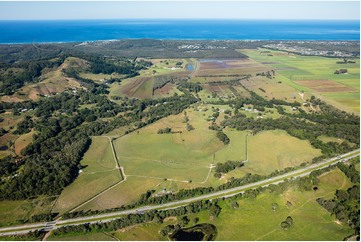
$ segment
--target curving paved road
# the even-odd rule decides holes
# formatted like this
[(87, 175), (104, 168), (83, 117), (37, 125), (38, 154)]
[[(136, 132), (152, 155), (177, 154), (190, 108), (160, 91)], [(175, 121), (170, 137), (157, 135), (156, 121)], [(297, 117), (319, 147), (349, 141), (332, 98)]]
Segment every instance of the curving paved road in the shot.
[(146, 206), (134, 209), (97, 215), (64, 220), (54, 221), (44, 223), (29, 224), (4, 228), (0, 228), (0, 236), (19, 234), (24, 234), (37, 229), (47, 231), (69, 225), (74, 225), (86, 223), (92, 223), (105, 222), (117, 219), (117, 216), (135, 213), (143, 213), (149, 210), (156, 209), (162, 209), (173, 208), (181, 205), (185, 205), (195, 201), (225, 197), (230, 197), (243, 192), (251, 188), (264, 187), (273, 184), (277, 184), (282, 182), (286, 179), (291, 178), (301, 177), (309, 175), (312, 171), (354, 158), (360, 155), (360, 148), (351, 152), (346, 153), (319, 163), (315, 164), (271, 178), (253, 183), (237, 187), (211, 193), (191, 198), (159, 205)]

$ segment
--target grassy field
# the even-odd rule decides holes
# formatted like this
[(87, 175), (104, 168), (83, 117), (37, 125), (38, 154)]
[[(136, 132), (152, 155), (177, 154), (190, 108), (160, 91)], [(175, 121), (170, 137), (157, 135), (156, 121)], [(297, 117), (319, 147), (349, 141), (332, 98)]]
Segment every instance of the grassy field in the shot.
[[(125, 171), (127, 175), (137, 175), (151, 177), (174, 179), (182, 181), (202, 182), (209, 172), (209, 166), (213, 160), (213, 154), (225, 146), (220, 142), (216, 136), (216, 132), (208, 129), (208, 122), (206, 119), (211, 113), (211, 109), (204, 113), (195, 111), (187, 108), (186, 112), (189, 122), (195, 129), (191, 131), (186, 131), (185, 114), (172, 115), (142, 129), (138, 132), (127, 135), (114, 141), (114, 145), (121, 164), (125, 167)], [(157, 134), (158, 130), (169, 126), (175, 132), (181, 132), (183, 133)]]
[(325, 98), (327, 100), (333, 105), (338, 108), (341, 109), (345, 106), (349, 107), (351, 111), (355, 111), (357, 115), (358, 114), (360, 113), (360, 94), (359, 92), (355, 92), (353, 93), (326, 93), (322, 94)]
[[(314, 56), (301, 56), (279, 51), (271, 51), (272, 56), (260, 54), (260, 50), (246, 50), (241, 52), (246, 54), (252, 59), (276, 70), (276, 79), (294, 88), (299, 91), (305, 91), (320, 97), (326, 101), (331, 101), (331, 104), (337, 103), (337, 107), (347, 111), (359, 112), (360, 70), (360, 64), (359, 59), (354, 60), (357, 63), (339, 64), (335, 63), (341, 59), (339, 59)], [(338, 69), (347, 69), (349, 73), (338, 75), (333, 73)]]
[(54, 212), (64, 212), (75, 207), (85, 201), (119, 181), (120, 181), (120, 176), (119, 171), (115, 169), (115, 163), (108, 138), (104, 137), (93, 137), (91, 146), (82, 159), (81, 164), (84, 167), (76, 180), (63, 190), (54, 208)]
[(47, 197), (41, 196), (36, 199), (30, 200), (5, 201), (0, 201), (0, 214), (2, 215), (0, 218), (0, 226), (5, 226), (18, 223), (17, 220), (28, 219), (32, 216), (36, 214), (49, 213), (55, 201), (55, 197)]
[[(348, 189), (352, 184), (344, 174), (340, 170), (336, 169), (321, 176), (317, 191), (300, 192), (296, 187), (290, 189), (280, 194), (265, 192), (261, 194), (256, 198), (250, 198), (238, 199), (239, 208), (232, 208), (232, 201), (228, 200), (218, 202), (222, 209), (218, 218), (210, 219), (209, 211), (203, 211), (199, 213), (186, 215), (192, 220), (195, 216), (199, 218), (199, 223), (211, 223), (217, 226), (218, 234), (216, 240), (228, 240), (232, 241), (236, 240), (240, 241), (245, 240), (274, 240), (283, 241), (302, 240), (306, 241), (311, 240), (341, 240), (351, 234), (352, 230), (342, 223), (340, 223), (316, 202), (316, 198), (323, 197), (328, 198), (333, 196), (337, 189)], [(162, 240), (166, 237), (160, 238), (157, 231), (169, 224), (175, 224), (177, 220), (171, 219), (166, 221), (160, 225), (153, 223), (142, 224), (116, 231), (115, 236), (122, 240)], [(293, 226), (288, 230), (281, 229), (280, 224), (287, 216), (291, 216), (294, 222)], [(278, 207), (275, 212), (272, 209), (272, 203), (277, 203)], [(292, 203), (291, 207), (286, 205), (288, 201)]]
[[(284, 131), (278, 130), (271, 131), (263, 131), (254, 136), (248, 136), (248, 160), (242, 168), (227, 173), (226, 178), (235, 177), (240, 177), (248, 173), (259, 174), (268, 174), (276, 170), (281, 170), (287, 167), (291, 167), (306, 162), (310, 161), (315, 157), (321, 155), (321, 151), (313, 148), (308, 141), (303, 141), (289, 135)], [(235, 136), (236, 136), (238, 132), (242, 140), (245, 132), (233, 131)], [(232, 144), (232, 137), (231, 142)]]
[(82, 210), (86, 211), (90, 209), (93, 210), (97, 210), (118, 207), (122, 205), (127, 204), (134, 202), (139, 199), (140, 195), (144, 193), (148, 190), (150, 190), (154, 188), (164, 180), (158, 179), (152, 179), (141, 177), (127, 177), (127, 179), (125, 182), (121, 183), (105, 193), (86, 204), (77, 210)]
[(318, 139), (325, 143), (330, 142), (335, 142), (341, 144), (344, 140), (345, 139), (341, 139), (334, 137), (330, 137), (322, 135), (323, 136), (319, 136)]
[(214, 131), (195, 131), (185, 132), (181, 134), (133, 134), (125, 136), (115, 141), (115, 148), (122, 164), (125, 168), (126, 174), (182, 180), (186, 181), (190, 180), (199, 182), (204, 180), (208, 173), (209, 166), (212, 162), (212, 157), (215, 151), (224, 147), (216, 137)]
[(298, 94), (299, 92), (297, 89), (284, 83), (284, 79), (276, 77), (275, 79), (269, 79), (265, 77), (256, 76), (258, 77), (253, 77), (248, 80), (242, 80), (241, 82), (244, 86), (250, 90), (255, 92), (259, 95), (267, 99), (271, 99), (275, 98), (276, 99), (287, 100), (291, 102), (295, 101), (302, 102), (302, 100)]
[(215, 156), (215, 163), (223, 163), (227, 161), (228, 160), (238, 161), (242, 160), (246, 160), (246, 141), (248, 132), (246, 131), (226, 131), (225, 133), (229, 138), (231, 142), (225, 148), (217, 152)]
[[(160, 193), (164, 187), (167, 191), (176, 191), (182, 188), (190, 188), (200, 186), (217, 186), (226, 180), (214, 178), (212, 174), (208, 177), (210, 163), (224, 162), (228, 160), (246, 160), (246, 131), (235, 131), (229, 130), (225, 132), (231, 140), (229, 146), (224, 146), (215, 136), (215, 132), (208, 129), (206, 118), (212, 113), (210, 105), (202, 105), (208, 110), (203, 112), (187, 108), (186, 113), (190, 124), (196, 129), (190, 132), (186, 131), (184, 120), (185, 114), (172, 115), (144, 128), (115, 140), (114, 144), (120, 164), (124, 167), (127, 180), (80, 208), (80, 210), (109, 208), (119, 206), (136, 201), (140, 195), (150, 189), (154, 189)], [(309, 161), (314, 157), (320, 155), (320, 151), (313, 149), (307, 141), (302, 141), (290, 136), (283, 131), (265, 131), (248, 138), (249, 161), (241, 168), (227, 174), (224, 178), (235, 177), (241, 177), (248, 173), (268, 174), (277, 169), (280, 170), (286, 167), (297, 165), (303, 162)], [(170, 127), (175, 131), (181, 131), (184, 133), (164, 134), (156, 134), (159, 128)], [(227, 106), (216, 105), (221, 111), (229, 107)]]

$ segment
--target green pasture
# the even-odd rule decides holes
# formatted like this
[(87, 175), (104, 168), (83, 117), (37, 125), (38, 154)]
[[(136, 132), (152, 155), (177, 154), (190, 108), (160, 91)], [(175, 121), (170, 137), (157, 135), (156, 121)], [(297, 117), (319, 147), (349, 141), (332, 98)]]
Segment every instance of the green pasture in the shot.
[(355, 113), (358, 114), (360, 113), (360, 93), (358, 92), (354, 92), (352, 93), (327, 93), (321, 94), (325, 97), (342, 105), (344, 106), (340, 106), (336, 104), (335, 106), (341, 109), (345, 106), (349, 108), (349, 111), (357, 112)]
[[(193, 214), (187, 214), (187, 217), (191, 220), (196, 217), (200, 219), (198, 223), (212, 223), (217, 227), (218, 233), (216, 240), (221, 241), (225, 240), (234, 241), (268, 240), (287, 241), (299, 240), (310, 241), (318, 240), (335, 241), (339, 241), (350, 235), (352, 231), (345, 223), (337, 223), (336, 218), (318, 204), (315, 200), (320, 197), (328, 198), (332, 197), (337, 189), (346, 189), (353, 185), (349, 180), (338, 168), (319, 177), (318, 191), (299, 191), (297, 187), (293, 187), (288, 190), (281, 193), (271, 193), (267, 191), (259, 195), (255, 198), (244, 198), (236, 200), (240, 208), (233, 208), (232, 204), (234, 200), (218, 201), (222, 209), (220, 215), (216, 218), (210, 218), (208, 210)], [(169, 224), (175, 224), (179, 221), (174, 217), (165, 219), (163, 224), (157, 224), (153, 222), (141, 224), (124, 228), (111, 233), (121, 240), (167, 240), (166, 236), (161, 238), (158, 232), (164, 227)], [(279, 225), (287, 216), (291, 216), (294, 222), (293, 226), (287, 230), (283, 230)], [(278, 207), (274, 212), (272, 209), (272, 203), (277, 203)], [(287, 202), (291, 202), (292, 206), (286, 206)], [(190, 221), (189, 226), (194, 225)]]
[(246, 160), (246, 143), (247, 135), (250, 133), (246, 131), (225, 131), (225, 134), (229, 137), (230, 141), (230, 143), (223, 149), (217, 152), (215, 156), (215, 163), (224, 163), (229, 160), (238, 161)]
[[(302, 163), (311, 161), (313, 158), (321, 155), (321, 151), (312, 147), (308, 141), (298, 139), (289, 135), (285, 131), (279, 130), (273, 130), (271, 131), (263, 131), (253, 136), (252, 135), (248, 136), (248, 160), (243, 167), (230, 172), (226, 174), (226, 178), (235, 177), (241, 177), (248, 173), (265, 175), (277, 170), (282, 170), (287, 167), (292, 167)], [(240, 132), (242, 138), (244, 134), (239, 131), (234, 131), (235, 133)]]
[(297, 88), (297, 85), (287, 85), (287, 81), (280, 75), (276, 75), (276, 77), (272, 79), (267, 79), (269, 78), (259, 76), (250, 78), (248, 81), (244, 80), (241, 81), (244, 86), (250, 90), (255, 92), (259, 95), (269, 100), (273, 98), (283, 100), (287, 100), (291, 102), (295, 101), (302, 102), (302, 101), (298, 93), (300, 89)]
[[(318, 191), (301, 192), (294, 188), (287, 191), (279, 195), (267, 192), (260, 195), (254, 199), (249, 198), (247, 199), (238, 200), (239, 208), (235, 209), (231, 208), (231, 202), (225, 202), (221, 205), (223, 209), (219, 217), (212, 222), (217, 226), (218, 232), (217, 240), (286, 240), (290, 241), (295, 240), (341, 240), (352, 232), (344, 223), (340, 225), (336, 223), (336, 219), (332, 216), (316, 202), (317, 198), (327, 196), (334, 193), (336, 189), (346, 189), (352, 185), (345, 175), (337, 169), (321, 177)], [(294, 225), (288, 230), (281, 229), (280, 224), (287, 216), (293, 217)], [(278, 207), (275, 212), (272, 209), (272, 203), (277, 203)], [(208, 214), (205, 211), (202, 219), (209, 220)], [(287, 200), (293, 204), (288, 207), (286, 206)]]
[(54, 209), (55, 212), (65, 212), (88, 200), (99, 193), (117, 182), (121, 180), (119, 170), (115, 170), (115, 163), (109, 141), (107, 137), (92, 137), (92, 143), (89, 149), (85, 154), (80, 164), (84, 167), (76, 180), (64, 189), (58, 199)]
[(250, 167), (261, 169), (258, 171), (268, 173), (273, 171), (276, 169), (281, 170), (287, 167), (295, 166), (305, 162), (311, 161), (315, 157), (321, 155), (321, 151), (314, 148), (310, 145), (309, 141), (298, 139), (289, 135), (285, 131), (279, 130), (275, 130), (271, 131), (263, 131), (253, 136), (249, 136), (249, 161)]
[(331, 142), (335, 142), (339, 144), (340, 144), (346, 140), (334, 137), (331, 137), (323, 135), (322, 135), (318, 137), (318, 139), (325, 143)]
[(173, 179), (184, 181), (192, 180), (193, 181), (203, 181), (207, 175), (209, 170), (209, 166), (212, 162), (213, 154), (218, 150), (223, 148), (223, 144), (217, 138), (214, 131), (198, 130), (193, 131), (173, 134), (131, 134), (117, 139), (114, 143), (120, 162), (125, 168), (126, 174), (133, 175), (140, 175), (148, 177), (153, 177)]
[[(141, 177), (131, 176), (127, 176), (127, 180), (123, 182), (109, 190), (83, 206), (77, 210), (82, 210), (86, 211), (90, 209), (93, 210), (102, 210), (117, 207), (137, 201), (140, 197), (143, 194), (149, 190), (155, 189), (157, 186), (163, 182), (163, 179), (154, 179)], [(127, 174), (127, 169), (125, 169), (125, 173)]]

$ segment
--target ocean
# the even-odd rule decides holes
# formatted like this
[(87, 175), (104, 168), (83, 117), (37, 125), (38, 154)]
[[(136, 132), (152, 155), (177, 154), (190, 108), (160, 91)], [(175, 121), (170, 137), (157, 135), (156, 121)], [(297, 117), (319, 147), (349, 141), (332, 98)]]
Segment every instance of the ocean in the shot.
[(149, 20), (136, 19), (138, 20), (71, 20), (25, 21), (0, 21), (0, 43), (18, 43), (63, 42), (76, 42), (102, 40), (127, 39), (149, 38), (156, 39), (195, 39), (218, 40), (333, 40), (337, 41), (342, 40), (360, 40), (360, 22), (357, 20), (329, 20), (325, 21), (307, 20), (236, 20)]

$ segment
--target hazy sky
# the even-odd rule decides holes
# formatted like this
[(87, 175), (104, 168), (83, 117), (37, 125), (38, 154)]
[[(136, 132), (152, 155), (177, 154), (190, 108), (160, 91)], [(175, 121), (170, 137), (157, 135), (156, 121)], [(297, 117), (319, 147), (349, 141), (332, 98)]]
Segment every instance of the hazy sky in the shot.
[(168, 1), (115, 1), (107, 2), (85, 1), (76, 2), (70, 1), (55, 2), (57, 1), (46, 2), (42, 1), (36, 2), (29, 1), (25, 2), (12, 1), (10, 2), (0, 1), (0, 20), (27, 20), (50, 19), (119, 19), (148, 18), (163, 19), (190, 18), (194, 19), (203, 18), (232, 19), (360, 19), (360, 1), (243, 1)]

